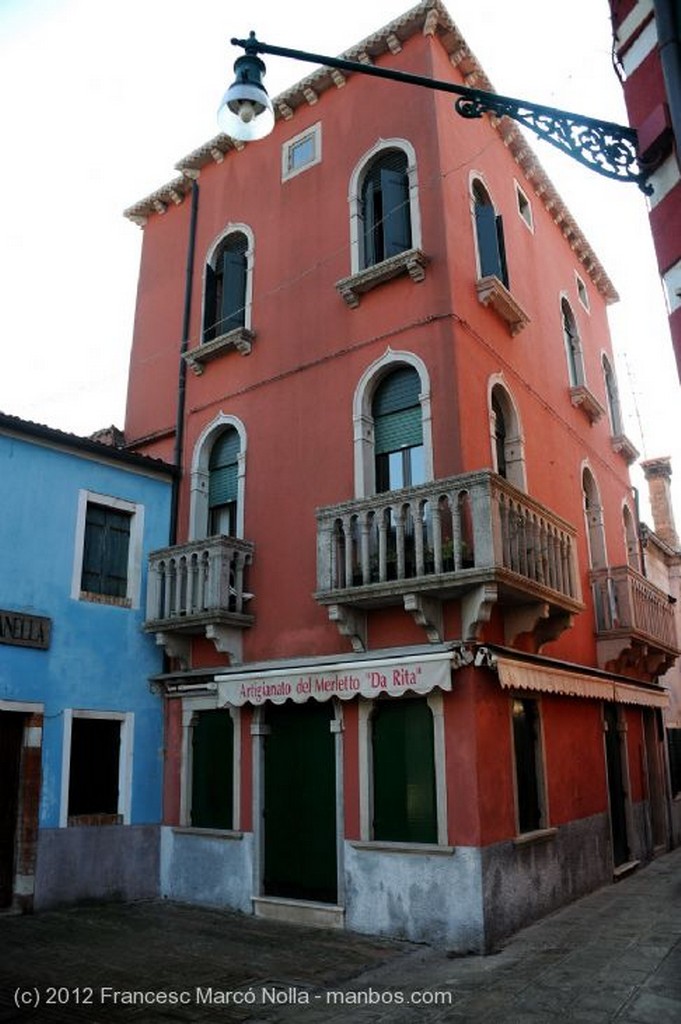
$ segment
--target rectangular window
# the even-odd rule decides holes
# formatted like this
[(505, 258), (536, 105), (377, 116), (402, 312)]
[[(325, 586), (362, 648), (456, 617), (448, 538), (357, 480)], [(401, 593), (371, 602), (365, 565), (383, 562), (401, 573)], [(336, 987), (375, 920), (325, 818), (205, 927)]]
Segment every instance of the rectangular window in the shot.
[(282, 181), (285, 181), (321, 161), (321, 123), (319, 122), (307, 130), (284, 143), (282, 149)]
[(81, 491), (79, 496), (72, 590), (71, 596), (76, 599), (134, 607), (139, 607), (141, 581), (143, 506), (122, 499)]
[(533, 225), (532, 208), (528, 198), (516, 181), (515, 184), (518, 213), (528, 228), (533, 232)]
[(667, 737), (669, 757), (670, 773), (671, 793), (673, 797), (681, 796), (681, 728), (667, 729)]
[(372, 718), (373, 802), (373, 839), (378, 840), (423, 843), (438, 843), (438, 835), (433, 716), (426, 699), (401, 698), (376, 702)]
[(539, 711), (537, 701), (524, 698), (514, 698), (512, 704), (513, 736), (517, 806), (518, 832), (525, 833), (539, 830), (545, 826), (540, 727)]
[(127, 713), (66, 710), (64, 716), (65, 728), (60, 825), (92, 825), (130, 823), (130, 758), (133, 715)]
[(219, 829), (233, 829), (233, 789), (234, 733), (232, 717), (228, 710), (203, 710), (197, 712), (193, 721), (192, 742), (191, 826)]

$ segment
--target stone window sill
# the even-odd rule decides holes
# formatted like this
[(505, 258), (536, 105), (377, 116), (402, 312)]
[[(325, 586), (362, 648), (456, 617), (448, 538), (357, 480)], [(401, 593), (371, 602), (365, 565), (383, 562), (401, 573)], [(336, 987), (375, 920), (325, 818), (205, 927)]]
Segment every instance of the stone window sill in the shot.
[(237, 350), (243, 355), (248, 355), (251, 351), (253, 342), (255, 338), (255, 333), (247, 328), (239, 327), (208, 342), (204, 343), (185, 353), (184, 358), (192, 370), (198, 375), (203, 373), (205, 364), (232, 350)]
[(354, 308), (359, 306), (361, 295), (384, 283), (397, 277), (406, 274), (416, 283), (423, 281), (425, 277), (425, 269), (428, 262), (427, 256), (419, 249), (412, 248), (352, 275), (337, 282), (335, 287), (349, 307)]
[(80, 827), (82, 826), (95, 827), (117, 825), (123, 825), (123, 817), (121, 814), (101, 813), (74, 815), (68, 817), (67, 822), (68, 827)]
[(125, 598), (116, 596), (85, 591), (81, 591), (79, 595), (80, 600), (98, 604), (127, 608), (132, 608), (132, 602), (129, 598)]
[(404, 854), (428, 855), (435, 854), (447, 856), (454, 854), (456, 847), (436, 844), (373, 840), (373, 841), (356, 840), (349, 843), (356, 850), (375, 852), (382, 852)]
[(243, 832), (238, 830), (229, 830), (210, 828), (204, 828), (192, 826), (174, 826), (172, 829), (173, 834), (182, 835), (194, 835), (206, 838), (220, 839), (225, 840), (243, 840)]
[(631, 465), (639, 457), (639, 453), (631, 441), (623, 434), (619, 434), (611, 437), (611, 442), (613, 451), (624, 459), (627, 465)]
[(600, 420), (606, 411), (586, 385), (579, 385), (570, 388), (570, 398), (573, 405), (581, 410), (590, 422), (592, 424)]
[(550, 828), (545, 828), (517, 835), (513, 840), (514, 846), (521, 846), (532, 845), (546, 842), (554, 838), (558, 832), (558, 828), (552, 827)]
[(479, 300), (483, 305), (492, 309), (508, 325), (511, 335), (515, 336), (530, 322), (530, 318), (499, 278), (494, 275), (489, 275), (477, 280), (476, 288)]

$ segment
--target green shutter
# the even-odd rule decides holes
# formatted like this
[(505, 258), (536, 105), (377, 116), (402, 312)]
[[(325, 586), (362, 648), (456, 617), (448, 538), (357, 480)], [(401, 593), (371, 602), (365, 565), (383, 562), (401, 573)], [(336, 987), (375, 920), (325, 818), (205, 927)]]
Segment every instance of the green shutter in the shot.
[(376, 702), (372, 723), (374, 820), (373, 835), (376, 840), (437, 843), (437, 815), (436, 810), (433, 717), (425, 699), (410, 699), (402, 697)]
[(208, 263), (206, 267), (205, 278), (204, 310), (203, 341), (207, 342), (214, 339), (217, 334), (216, 326), (217, 316), (217, 276), (212, 266)]
[(191, 824), (196, 827), (231, 829), (233, 825), (233, 757), (234, 747), (233, 722), (229, 711), (223, 710), (198, 711), (192, 734), (192, 789)]
[(395, 371), (383, 380), (376, 390), (372, 404), (372, 410), (374, 418), (374, 447), (376, 456), (404, 448), (417, 446), (423, 444), (422, 415), (419, 397), (421, 385), (418, 373), (410, 366)]
[(128, 560), (131, 517), (129, 513), (89, 503), (87, 507), (85, 527), (81, 589), (88, 592), (120, 597), (125, 597), (127, 593)]
[(238, 457), (240, 449), (240, 441), (239, 434), (233, 427), (222, 433), (215, 443), (211, 452), (209, 463), (209, 508), (237, 500), (238, 476)]
[(381, 183), (383, 218), (384, 256), (388, 258), (406, 250), (411, 247), (411, 234), (408, 181), (405, 170), (396, 171), (388, 168), (382, 168), (380, 177)]
[(480, 276), (484, 277), (492, 275), (496, 276), (503, 281), (504, 275), (502, 270), (499, 249), (499, 238), (496, 218), (493, 206), (486, 195), (480, 193), (476, 195), (475, 208), (475, 217), (480, 267)]
[(237, 235), (224, 251), (222, 258), (222, 294), (220, 316), (220, 335), (244, 325), (245, 317), (246, 276), (247, 272), (246, 261), (246, 238), (242, 235)]

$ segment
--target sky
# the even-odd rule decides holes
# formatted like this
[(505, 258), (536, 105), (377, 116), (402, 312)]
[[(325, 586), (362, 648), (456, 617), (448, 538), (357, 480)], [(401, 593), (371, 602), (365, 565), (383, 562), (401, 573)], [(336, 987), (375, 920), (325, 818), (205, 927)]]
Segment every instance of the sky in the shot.
[[(239, 52), (229, 41), (253, 30), (267, 43), (337, 55), (411, 8), (409, 0), (349, 0), (330, 6), (315, 0), (261, 0), (252, 6), (223, 0), (0, 0), (0, 182), (3, 198), (0, 225), (0, 410), (82, 435), (112, 424), (123, 426), (142, 230), (123, 217), (123, 210), (175, 177), (174, 163), (218, 133), (215, 114)], [(644, 198), (635, 185), (608, 181), (537, 140), (533, 148), (621, 295), (609, 315), (627, 435), (646, 459), (671, 454), (677, 525), (681, 526), (681, 439), (678, 379)], [(449, 11), (498, 92), (626, 124), (622, 92), (612, 60), (608, 0), (571, 0), (570, 5), (552, 5), (540, 0), (445, 0)], [(273, 96), (311, 72), (314, 67), (279, 58), (267, 58), (266, 86)], [(650, 521), (644, 476), (635, 466), (631, 477), (641, 493), (642, 516)]]

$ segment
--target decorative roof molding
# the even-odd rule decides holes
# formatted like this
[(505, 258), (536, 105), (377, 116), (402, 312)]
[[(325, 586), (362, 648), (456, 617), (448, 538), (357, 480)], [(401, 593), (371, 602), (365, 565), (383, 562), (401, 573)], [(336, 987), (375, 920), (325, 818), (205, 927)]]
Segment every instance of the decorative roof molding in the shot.
[[(442, 0), (423, 0), (419, 4), (342, 54), (343, 59), (371, 63), (377, 58), (394, 53), (397, 46), (402, 47), (407, 39), (420, 32), (437, 38), (468, 85), (494, 93), (494, 87), (449, 14)], [(605, 270), (565, 204), (543, 169), (537, 155), (514, 122), (507, 117), (497, 118), (490, 117), (490, 122), (499, 133), (531, 184), (536, 194), (557, 223), (596, 287), (607, 303), (617, 302), (619, 297)], [(311, 93), (319, 99), (324, 92), (340, 85), (338, 73), (329, 68), (321, 67), (272, 100), (276, 118), (290, 120), (299, 107), (308, 108)], [(185, 177), (190, 171), (197, 172), (215, 160), (214, 149), (227, 155), (243, 146), (222, 133), (177, 162), (176, 169)], [(168, 206), (169, 192), (182, 178), (161, 188), (124, 211), (124, 215), (135, 222), (143, 225), (148, 217), (156, 212), (156, 200)], [(189, 190), (186, 182), (181, 195), (186, 195)], [(346, 78), (353, 73), (344, 72)]]

